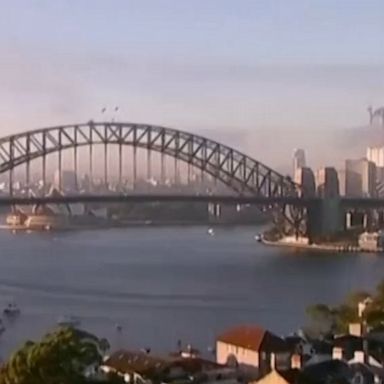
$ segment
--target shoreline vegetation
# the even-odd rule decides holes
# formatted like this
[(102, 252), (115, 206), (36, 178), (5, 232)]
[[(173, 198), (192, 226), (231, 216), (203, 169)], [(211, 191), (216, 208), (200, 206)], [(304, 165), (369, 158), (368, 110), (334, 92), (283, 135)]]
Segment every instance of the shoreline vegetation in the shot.
[[(48, 333), (38, 342), (26, 341), (24, 345), (7, 359), (0, 367), (0, 384), (40, 384), (44, 383), (83, 384), (103, 383), (108, 384), (125, 383), (124, 378), (116, 372), (110, 372), (100, 376), (100, 369), (110, 349), (109, 342), (83, 330), (65, 326)], [(332, 341), (347, 334), (350, 329), (351, 325), (361, 325), (362, 336), (384, 331), (384, 279), (377, 286), (373, 292), (360, 291), (352, 293), (341, 304), (330, 306), (322, 303), (313, 305), (307, 308), (307, 315), (311, 321), (309, 326), (302, 329), (301, 333), (305, 340), (320, 341), (332, 345)], [(154, 383), (161, 382), (160, 377), (154, 376)]]
[(341, 304), (332, 306), (322, 303), (309, 306), (306, 311), (307, 315), (311, 321), (307, 331), (326, 338), (335, 335), (347, 332), (350, 324), (363, 324), (366, 332), (382, 332), (384, 329), (384, 279), (376, 287), (373, 292), (361, 291), (354, 292), (347, 296)]

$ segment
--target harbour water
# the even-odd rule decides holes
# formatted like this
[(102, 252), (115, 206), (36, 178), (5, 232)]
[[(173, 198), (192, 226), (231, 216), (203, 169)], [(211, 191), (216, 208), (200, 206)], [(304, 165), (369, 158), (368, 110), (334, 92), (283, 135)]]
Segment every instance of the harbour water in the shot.
[[(195, 345), (204, 352), (212, 345), (215, 335), (227, 327), (239, 323), (257, 323), (281, 335), (296, 329), (305, 323), (305, 306), (319, 302), (336, 303), (352, 290), (373, 288), (384, 276), (384, 256), (372, 254), (336, 254), (265, 246), (255, 241), (254, 235), (260, 232), (260, 228), (250, 227), (215, 228), (214, 235), (209, 235), (206, 227), (134, 227), (84, 231), (19, 233), (15, 234), (5, 230), (0, 231), (0, 305), (2, 309), (13, 299), (21, 309), (20, 317), (11, 322), (4, 321), (7, 329), (0, 337), (0, 353), (3, 358), (27, 339), (37, 338), (54, 326), (60, 316), (74, 315), (80, 318), (84, 327), (100, 336), (106, 336), (114, 347), (140, 348), (149, 347), (157, 351), (168, 351), (175, 347), (178, 340)], [(122, 332), (117, 331), (116, 324), (122, 325)]]

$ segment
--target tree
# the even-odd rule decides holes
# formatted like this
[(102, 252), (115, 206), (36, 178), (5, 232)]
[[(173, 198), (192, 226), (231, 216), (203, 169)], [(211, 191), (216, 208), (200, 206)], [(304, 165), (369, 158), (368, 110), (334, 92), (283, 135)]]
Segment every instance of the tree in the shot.
[[(328, 333), (332, 334), (342, 332), (347, 332), (349, 323), (354, 323), (363, 320), (369, 328), (373, 330), (384, 326), (384, 280), (377, 285), (374, 295), (364, 291), (359, 291), (352, 294), (347, 297), (344, 303), (338, 306), (332, 307), (323, 304), (319, 304), (312, 306), (307, 309), (307, 313), (312, 321), (310, 330), (323, 335)], [(359, 315), (358, 305), (366, 300), (366, 305), (361, 319)]]
[(10, 358), (8, 362), (0, 369), (0, 384), (80, 384), (85, 382), (85, 372), (89, 367), (96, 366), (102, 361), (102, 348), (106, 345), (95, 336), (86, 332), (72, 328), (67, 327), (48, 334), (39, 343), (28, 342)]
[(336, 330), (337, 322), (336, 313), (334, 309), (324, 304), (317, 304), (307, 308), (307, 315), (311, 318), (312, 322), (311, 326), (310, 333), (314, 333), (317, 335), (327, 336), (328, 335)]

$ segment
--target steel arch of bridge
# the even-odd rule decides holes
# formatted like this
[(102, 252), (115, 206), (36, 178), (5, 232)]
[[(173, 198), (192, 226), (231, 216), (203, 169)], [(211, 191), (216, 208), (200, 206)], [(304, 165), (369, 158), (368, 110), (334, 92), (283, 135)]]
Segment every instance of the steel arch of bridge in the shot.
[(282, 175), (256, 160), (232, 148), (201, 136), (174, 129), (151, 125), (116, 122), (95, 122), (91, 121), (85, 124), (66, 125), (39, 129), (9, 136), (0, 139), (0, 174), (12, 170), (16, 167), (23, 164), (29, 165), (32, 160), (42, 157), (45, 165), (45, 156), (59, 151), (61, 162), (61, 152), (67, 149), (100, 144), (116, 144), (120, 146), (131, 146), (161, 153), (185, 162), (209, 174), (238, 193), (256, 196), (269, 197), (280, 197), (295, 196), (300, 188), (289, 178)]

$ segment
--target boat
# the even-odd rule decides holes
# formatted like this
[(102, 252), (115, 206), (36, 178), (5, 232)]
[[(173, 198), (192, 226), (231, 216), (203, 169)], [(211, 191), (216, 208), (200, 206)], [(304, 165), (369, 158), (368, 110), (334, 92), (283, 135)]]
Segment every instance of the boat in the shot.
[(5, 309), (3, 311), (4, 315), (5, 315), (9, 317), (14, 317), (19, 315), (20, 314), (20, 310), (15, 303), (9, 303)]
[(214, 232), (213, 228), (209, 228), (208, 231), (207, 231), (210, 236), (214, 236)]
[(59, 326), (70, 327), (75, 327), (79, 326), (81, 322), (80, 319), (74, 316), (62, 316), (58, 319), (57, 323)]
[(260, 234), (256, 235), (255, 236), (255, 240), (258, 242), (262, 242), (262, 235)]

